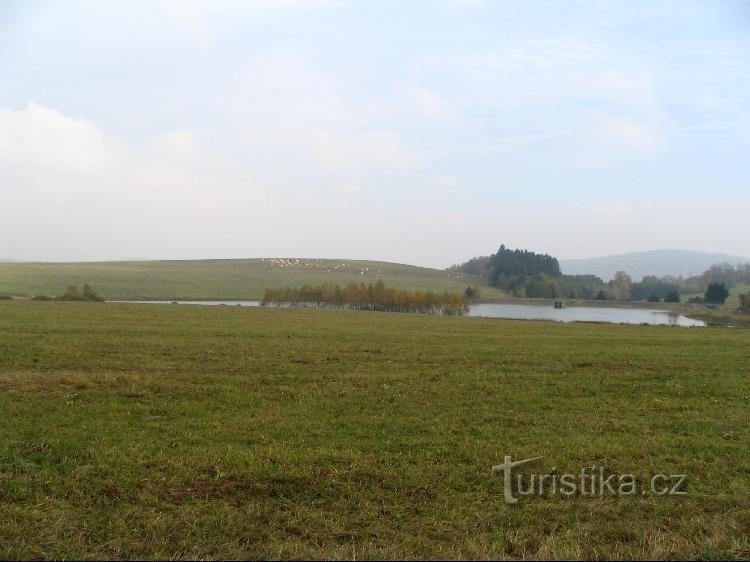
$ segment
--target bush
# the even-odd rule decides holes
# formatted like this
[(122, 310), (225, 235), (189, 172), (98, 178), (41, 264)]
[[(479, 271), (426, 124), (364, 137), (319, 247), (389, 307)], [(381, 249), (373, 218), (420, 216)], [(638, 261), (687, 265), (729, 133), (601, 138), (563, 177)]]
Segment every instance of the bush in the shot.
[(666, 296), (665, 295), (664, 302), (673, 303), (679, 303), (681, 299), (677, 290), (673, 289)]
[(713, 282), (709, 284), (704, 296), (706, 303), (724, 304), (725, 300), (729, 296), (729, 292), (726, 286), (722, 283), (717, 282)]
[(53, 300), (53, 298), (49, 296), (45, 295), (36, 295), (30, 300), (41, 301), (48, 301)]
[(68, 285), (64, 294), (55, 298), (55, 300), (70, 301), (89, 301), (102, 302), (105, 300), (92, 289), (88, 284), (84, 284), (82, 292), (74, 285)]
[(750, 292), (739, 295), (739, 301), (740, 303), (739, 308), (739, 312), (750, 313)]
[(0, 293), (0, 300), (12, 300), (13, 298), (13, 297), (9, 295), (4, 293)]
[(78, 288), (74, 285), (69, 285), (66, 289), (64, 294), (55, 298), (55, 300), (70, 301), (85, 301), (86, 299), (80, 292)]
[(87, 301), (88, 300), (98, 302), (103, 302), (104, 298), (94, 291), (92, 287), (88, 284), (84, 284), (83, 289), (83, 295)]

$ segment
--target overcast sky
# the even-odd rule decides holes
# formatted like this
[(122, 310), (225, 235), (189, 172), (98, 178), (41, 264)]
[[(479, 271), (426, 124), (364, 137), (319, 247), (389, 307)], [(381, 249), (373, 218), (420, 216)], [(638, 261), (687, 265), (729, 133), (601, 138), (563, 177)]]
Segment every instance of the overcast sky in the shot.
[(320, 2), (314, 0), (57, 2), (0, 0), (0, 258), (61, 261), (142, 258), (324, 257), (378, 259), (440, 267), (494, 251), (500, 243), (575, 258), (661, 248), (686, 248), (750, 256), (750, 2), (550, 2), (502, 1)]

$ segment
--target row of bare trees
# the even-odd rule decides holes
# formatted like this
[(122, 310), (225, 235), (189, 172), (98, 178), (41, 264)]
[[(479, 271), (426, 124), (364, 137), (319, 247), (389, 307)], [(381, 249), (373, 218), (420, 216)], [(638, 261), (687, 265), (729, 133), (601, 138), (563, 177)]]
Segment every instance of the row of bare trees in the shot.
[(433, 314), (462, 315), (468, 311), (468, 302), (464, 296), (458, 293), (435, 293), (431, 291), (409, 291), (386, 287), (381, 279), (374, 284), (370, 284), (352, 282), (344, 287), (331, 284), (312, 286), (306, 284), (299, 288), (288, 287), (275, 289), (266, 289), (262, 302), (263, 306), (288, 306), (342, 308), (395, 312), (407, 312)]

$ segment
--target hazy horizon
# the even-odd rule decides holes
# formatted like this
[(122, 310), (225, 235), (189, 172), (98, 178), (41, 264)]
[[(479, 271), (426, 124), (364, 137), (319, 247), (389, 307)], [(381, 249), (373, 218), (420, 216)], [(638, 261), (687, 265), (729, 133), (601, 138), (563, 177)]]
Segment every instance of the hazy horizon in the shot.
[(750, 214), (747, 156), (750, 138), (750, 8), (743, 2), (526, 3), (443, 0), (420, 4), (277, 1), (0, 3), (0, 258), (27, 261), (95, 261), (293, 257), (377, 260), (440, 268), (494, 252), (500, 243), (571, 260), (667, 248), (750, 256), (750, 246), (738, 230)]
[[(354, 258), (346, 256), (316, 256), (288, 255), (286, 256), (240, 256), (220, 258), (203, 257), (181, 258), (150, 258), (134, 256), (115, 260), (65, 260), (61, 261), (49, 260), (20, 260), (0, 256), (0, 263), (96, 263), (119, 262), (176, 261), (240, 260), (279, 259), (290, 259), (311, 260), (320, 259), (325, 260), (366, 261), (387, 262), (387, 260), (379, 260), (367, 258)], [(739, 263), (750, 262), (750, 258), (726, 254), (722, 252), (712, 253), (682, 249), (653, 249), (647, 250), (602, 256), (592, 256), (581, 258), (573, 258), (554, 256), (558, 258), (563, 266), (567, 261), (568, 266), (571, 262), (587, 262), (610, 258), (625, 257), (633, 255), (644, 256), (654, 253), (667, 252), (694, 252), (701, 254), (722, 256), (728, 259), (731, 266)], [(426, 267), (434, 267), (418, 263), (396, 262), (388, 262), (411, 266)], [(461, 263), (457, 262), (448, 266), (435, 268), (441, 270)], [(480, 256), (468, 256), (464, 261)], [(712, 265), (720, 261), (715, 261), (705, 266)], [(706, 268), (702, 268), (698, 273), (702, 272)], [(495, 253), (491, 251), (485, 255)]]

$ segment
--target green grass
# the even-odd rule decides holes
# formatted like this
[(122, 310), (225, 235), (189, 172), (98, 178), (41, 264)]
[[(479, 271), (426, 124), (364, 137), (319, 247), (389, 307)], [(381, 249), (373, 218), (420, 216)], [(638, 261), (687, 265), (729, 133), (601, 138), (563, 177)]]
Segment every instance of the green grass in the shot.
[[(739, 295), (745, 293), (750, 292), (750, 284), (741, 283), (731, 288), (729, 296), (724, 304), (721, 308), (727, 310), (736, 309), (739, 305)], [(695, 293), (693, 294), (686, 294), (681, 296), (683, 302), (687, 302), (688, 299), (696, 296), (703, 297), (704, 293)]]
[(734, 287), (730, 290), (730, 294), (726, 301), (725, 306), (731, 308), (737, 308), (739, 305), (739, 295), (750, 292), (750, 284), (739, 284)]
[[(706, 321), (709, 325), (722, 326), (729, 326), (745, 328), (750, 328), (750, 313), (744, 312), (738, 312), (739, 302), (739, 295), (750, 291), (750, 285), (745, 284), (741, 284), (730, 289), (730, 294), (726, 301), (723, 305), (689, 305), (684, 303), (680, 305), (685, 310), (684, 314), (688, 314), (692, 317)], [(688, 306), (694, 306), (695, 310), (689, 310)], [(685, 295), (682, 300), (686, 301), (689, 296)], [(691, 295), (694, 296), (703, 296), (701, 295)]]
[[(349, 311), (13, 301), (0, 304), (0, 558), (672, 558), (750, 558), (750, 331), (509, 321)], [(687, 497), (524, 498), (515, 507), (503, 503), (501, 480), (489, 472), (506, 454), (518, 458), (545, 455), (537, 469), (575, 472), (592, 465), (645, 476), (660, 472), (689, 474)]]
[(408, 265), (369, 261), (306, 259), (281, 261), (274, 259), (248, 259), (241, 260), (154, 261), (138, 262), (64, 263), (0, 263), (0, 291), (28, 297), (38, 294), (60, 295), (69, 284), (80, 285), (89, 282), (104, 298), (117, 300), (166, 299), (261, 299), (265, 289), (286, 286), (300, 286), (305, 283), (317, 285), (329, 282), (343, 285), (352, 281), (374, 282), (380, 278), (389, 286), (404, 290), (463, 291), (469, 285), (482, 286), (482, 296), (492, 297), (501, 294), (495, 289), (487, 287), (483, 279), (470, 275)]

